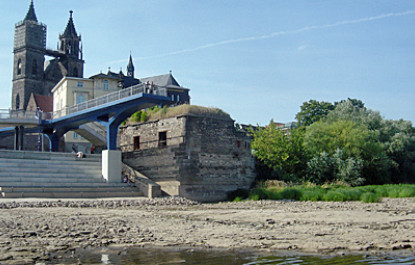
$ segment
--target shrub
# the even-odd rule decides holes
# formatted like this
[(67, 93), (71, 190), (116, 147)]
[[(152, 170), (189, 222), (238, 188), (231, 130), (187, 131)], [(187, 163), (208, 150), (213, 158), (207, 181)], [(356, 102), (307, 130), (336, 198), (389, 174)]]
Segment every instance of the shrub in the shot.
[(362, 192), (356, 189), (337, 189), (336, 191), (344, 195), (343, 196), (344, 201), (355, 201), (359, 200), (362, 193)]
[(133, 122), (139, 122), (141, 118), (141, 111), (139, 111), (135, 112), (132, 116), (131, 114), (130, 120)]
[(326, 201), (344, 201), (344, 195), (341, 193), (337, 191), (329, 191), (323, 196), (323, 200)]
[(142, 111), (140, 117), (140, 121), (142, 122), (146, 122), (148, 118), (147, 113), (146, 111)]
[(244, 200), (244, 199), (238, 196), (234, 198), (233, 202), (240, 202)]
[(281, 189), (275, 188), (264, 189), (265, 193), (265, 197), (266, 199), (275, 200), (279, 200), (284, 199), (281, 194)]
[(267, 194), (265, 189), (263, 188), (253, 188), (250, 193), (248, 198), (252, 200), (258, 200), (267, 199), (268, 198), (268, 194)]
[(324, 195), (324, 191), (320, 190), (308, 190), (303, 192), (301, 197), (300, 200), (303, 201), (318, 201), (322, 200), (322, 199)]
[(403, 187), (399, 193), (399, 197), (403, 198), (404, 197), (414, 197), (415, 195), (415, 187)]
[(250, 200), (257, 201), (261, 198), (258, 197), (260, 196), (256, 194), (257, 195), (250, 195), (249, 198)]
[(288, 188), (281, 191), (280, 190), (280, 195), (283, 199), (296, 200), (300, 200), (300, 199), (302, 196), (302, 192), (300, 190), (293, 188)]
[(379, 202), (381, 198), (375, 193), (371, 192), (366, 192), (361, 195), (360, 200), (363, 202), (370, 203)]
[(391, 187), (388, 189), (388, 193), (387, 197), (394, 198), (399, 198), (399, 189), (396, 187)]

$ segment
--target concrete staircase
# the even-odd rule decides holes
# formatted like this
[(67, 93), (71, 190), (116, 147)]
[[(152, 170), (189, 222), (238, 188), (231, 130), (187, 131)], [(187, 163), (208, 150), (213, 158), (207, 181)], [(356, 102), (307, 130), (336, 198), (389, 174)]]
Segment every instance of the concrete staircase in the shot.
[(105, 127), (102, 126), (97, 123), (87, 123), (89, 124), (84, 124), (80, 126), (79, 127), (75, 132), (82, 136), (87, 140), (93, 144), (97, 146), (106, 146), (106, 134)]
[(62, 153), (45, 153), (26, 151), (20, 151), (0, 150), (0, 198), (93, 198), (116, 197), (136, 197), (145, 195), (138, 188), (121, 183), (105, 183), (102, 178), (101, 167), (101, 155), (89, 155), (85, 158), (76, 158), (74, 154)]

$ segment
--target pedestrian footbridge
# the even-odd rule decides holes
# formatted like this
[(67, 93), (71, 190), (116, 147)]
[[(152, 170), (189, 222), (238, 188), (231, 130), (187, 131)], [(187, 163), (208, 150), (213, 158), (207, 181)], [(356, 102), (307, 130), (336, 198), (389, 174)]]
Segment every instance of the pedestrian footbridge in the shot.
[(38, 111), (6, 110), (0, 110), (0, 130), (0, 136), (11, 135), (15, 135), (15, 143), (16, 149), (23, 150), (23, 136), (25, 132), (37, 132), (46, 134), (50, 139), (52, 151), (58, 151), (58, 147), (59, 139), (66, 133), (71, 130), (83, 130), (89, 131), (87, 127), (89, 123), (99, 122), (105, 129), (107, 150), (115, 150), (118, 130), (119, 125), (136, 111), (158, 105), (160, 106), (173, 104), (167, 93), (167, 88), (163, 87), (145, 84), (139, 84), (134, 86), (97, 98), (69, 107), (64, 108), (60, 110), (48, 113)]

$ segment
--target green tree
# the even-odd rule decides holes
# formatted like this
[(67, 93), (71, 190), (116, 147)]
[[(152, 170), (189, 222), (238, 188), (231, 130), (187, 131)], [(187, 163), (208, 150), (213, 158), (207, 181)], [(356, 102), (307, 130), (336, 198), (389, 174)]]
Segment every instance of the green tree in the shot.
[(392, 182), (396, 183), (407, 182), (415, 183), (415, 133), (411, 123), (412, 122), (401, 120), (396, 121), (389, 120), (385, 121), (381, 130), (381, 138), (385, 145), (386, 152), (391, 161), (390, 171)]
[[(319, 121), (307, 127), (304, 142), (306, 147), (315, 157), (324, 152), (332, 157), (339, 148), (343, 152), (342, 159), (351, 165), (354, 163), (356, 168), (359, 163), (363, 163), (362, 172), (362, 176), (365, 180), (367, 184), (375, 184), (386, 181), (387, 183), (388, 170), (390, 161), (386, 155), (383, 144), (377, 140), (378, 133), (370, 130), (362, 124), (351, 120), (340, 120), (334, 121)], [(343, 166), (347, 170), (347, 164)], [(361, 176), (355, 176), (354, 180)], [(349, 158), (354, 159), (347, 162)]]
[(308, 102), (304, 102), (300, 107), (300, 112), (296, 113), (296, 118), (299, 126), (308, 126), (321, 119), (327, 115), (330, 111), (334, 109), (334, 105), (331, 103), (322, 101), (310, 100)]
[(296, 179), (294, 178), (302, 177), (306, 169), (307, 155), (303, 147), (303, 140), (304, 130), (300, 129), (293, 129), (289, 131), (277, 128), (272, 120), (267, 127), (252, 131), (253, 138), (252, 145), (254, 156), (270, 168), (279, 172), (279, 177), (287, 179), (287, 178)]
[(362, 173), (363, 161), (360, 159), (356, 159), (352, 157), (346, 157), (341, 149), (337, 149), (334, 154), (330, 155), (326, 152), (323, 152), (315, 156), (307, 163), (308, 179), (311, 182), (318, 184), (323, 184), (328, 182), (332, 182), (336, 180), (341, 181), (350, 185), (353, 186), (361, 185), (364, 181), (361, 175)]

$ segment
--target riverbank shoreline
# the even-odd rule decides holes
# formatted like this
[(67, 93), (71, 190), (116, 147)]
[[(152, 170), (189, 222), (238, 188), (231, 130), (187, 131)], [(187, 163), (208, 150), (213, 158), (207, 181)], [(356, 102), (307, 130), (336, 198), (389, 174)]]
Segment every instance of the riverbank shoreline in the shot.
[(54, 259), (53, 253), (71, 253), (77, 249), (115, 247), (127, 248), (134, 247), (149, 247), (230, 250), (248, 250), (264, 252), (295, 252), (307, 254), (342, 255), (372, 253), (400, 253), (414, 256), (415, 246), (415, 203), (413, 198), (393, 199), (385, 198), (379, 203), (345, 202), (254, 201), (201, 204), (181, 198), (139, 199), (120, 198), (100, 200), (56, 200), (38, 199), (0, 200), (0, 264), (32, 264), (36, 262), (47, 262)]

